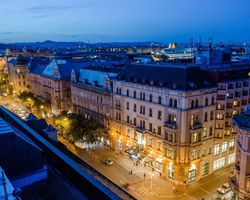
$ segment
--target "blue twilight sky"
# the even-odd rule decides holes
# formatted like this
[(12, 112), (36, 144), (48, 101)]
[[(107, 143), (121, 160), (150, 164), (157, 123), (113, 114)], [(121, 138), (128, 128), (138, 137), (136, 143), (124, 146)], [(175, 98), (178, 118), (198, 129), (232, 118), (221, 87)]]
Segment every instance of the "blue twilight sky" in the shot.
[(156, 41), (163, 42), (178, 41), (183, 42), (188, 41), (193, 36), (195, 42), (198, 37), (202, 37), (203, 41), (207, 41), (207, 37), (212, 37), (214, 41), (239, 42), (250, 42), (250, 0), (0, 0), (0, 42), (41, 41), (47, 40), (64, 41), (108, 42), (113, 41)]

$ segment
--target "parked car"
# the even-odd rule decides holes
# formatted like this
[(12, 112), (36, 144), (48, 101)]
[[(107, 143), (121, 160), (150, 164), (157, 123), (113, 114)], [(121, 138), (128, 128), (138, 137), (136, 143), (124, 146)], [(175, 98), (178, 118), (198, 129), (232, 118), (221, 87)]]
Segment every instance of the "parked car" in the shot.
[(105, 158), (101, 160), (102, 163), (108, 166), (109, 166), (113, 165), (113, 161), (112, 160), (108, 158)]
[(229, 183), (226, 183), (224, 184), (220, 187), (217, 189), (217, 192), (224, 195), (225, 194), (229, 192), (230, 190), (231, 192), (231, 189)]
[(81, 149), (86, 149), (87, 145), (86, 147), (86, 143), (80, 142), (78, 141), (74, 143), (76, 147), (80, 148)]

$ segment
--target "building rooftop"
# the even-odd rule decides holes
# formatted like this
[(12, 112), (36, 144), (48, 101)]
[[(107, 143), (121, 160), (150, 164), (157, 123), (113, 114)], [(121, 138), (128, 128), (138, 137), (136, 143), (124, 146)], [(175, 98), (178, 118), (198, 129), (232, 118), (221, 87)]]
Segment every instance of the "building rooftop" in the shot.
[(145, 64), (147, 65), (131, 65), (127, 66), (125, 70), (121, 71), (116, 78), (116, 79), (125, 81), (130, 82), (145, 84), (173, 89), (182, 90), (193, 90), (203, 88), (208, 88), (214, 85), (211, 83), (203, 70), (201, 70), (199, 66), (189, 65), (181, 65), (171, 64), (159, 65), (153, 64), (155, 65), (151, 65)]
[(250, 131), (250, 105), (249, 103), (246, 109), (245, 113), (243, 113), (239, 115), (234, 116), (232, 119), (233, 123), (235, 123), (236, 126), (241, 129), (248, 131)]

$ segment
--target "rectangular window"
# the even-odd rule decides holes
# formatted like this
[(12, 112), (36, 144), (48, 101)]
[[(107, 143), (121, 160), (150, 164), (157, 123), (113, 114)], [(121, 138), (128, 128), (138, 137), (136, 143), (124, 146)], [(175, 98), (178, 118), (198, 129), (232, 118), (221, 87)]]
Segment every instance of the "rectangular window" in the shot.
[(160, 136), (161, 134), (161, 126), (158, 126), (158, 132), (157, 132)]
[(127, 107), (126, 105), (128, 111), (129, 109), (129, 102), (127, 102)]
[(231, 154), (228, 156), (228, 164), (234, 163), (235, 161), (235, 153)]
[(226, 140), (225, 142), (223, 142), (222, 146), (222, 150), (220, 151), (224, 152), (227, 151), (227, 146), (228, 144)]
[(134, 112), (136, 112), (137, 108), (136, 110), (136, 104), (134, 104), (134, 110), (133, 108)]
[(229, 150), (230, 150), (234, 149), (235, 143), (235, 139), (231, 139), (229, 143)]
[(225, 166), (225, 157), (221, 158), (217, 160), (216, 159), (213, 163), (213, 170), (216, 170), (221, 168)]
[(215, 145), (214, 146), (214, 155), (218, 155), (220, 152), (220, 146), (221, 145), (217, 144)]
[(149, 131), (153, 132), (152, 131), (152, 123), (149, 123)]
[(157, 147), (158, 150), (162, 149), (161, 148), (161, 142), (159, 140)]
[(153, 116), (153, 112), (152, 108), (149, 108), (149, 117), (152, 117)]
[(162, 115), (161, 111), (158, 111), (158, 119), (161, 120), (162, 116)]

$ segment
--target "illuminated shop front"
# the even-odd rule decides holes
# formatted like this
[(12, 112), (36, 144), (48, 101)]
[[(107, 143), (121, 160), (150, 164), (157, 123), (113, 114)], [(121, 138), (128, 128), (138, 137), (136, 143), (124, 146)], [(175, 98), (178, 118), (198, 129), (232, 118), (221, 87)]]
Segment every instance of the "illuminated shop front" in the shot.
[(190, 182), (195, 181), (196, 177), (196, 168), (194, 164), (192, 164), (189, 170), (188, 177), (188, 182)]
[(155, 161), (155, 169), (157, 172), (162, 173), (162, 165), (163, 157), (162, 156), (158, 156)]
[(174, 170), (173, 163), (170, 163), (167, 169), (168, 171), (168, 176), (169, 178), (174, 179)]
[(122, 142), (120, 137), (117, 142), (117, 147), (118, 151), (122, 151)]

